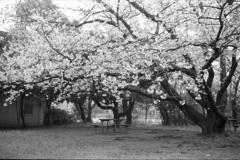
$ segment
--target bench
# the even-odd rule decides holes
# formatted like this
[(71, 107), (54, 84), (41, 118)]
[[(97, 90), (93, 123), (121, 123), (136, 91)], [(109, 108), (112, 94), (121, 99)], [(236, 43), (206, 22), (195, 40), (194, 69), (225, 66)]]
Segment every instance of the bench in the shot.
[(234, 133), (237, 133), (237, 130), (239, 126), (239, 124), (233, 124), (234, 129)]
[(127, 134), (127, 128), (131, 125), (127, 124), (122, 124), (119, 126), (124, 127), (125, 127), (125, 131)]
[(101, 128), (100, 127), (102, 128), (103, 127), (102, 124), (93, 124), (90, 126), (93, 126), (95, 130), (95, 134), (97, 132), (97, 128)]
[(97, 128), (102, 128), (102, 134), (104, 132), (104, 128), (107, 128), (107, 133), (108, 131), (108, 129), (114, 126), (112, 125), (108, 125), (96, 124), (92, 124), (93, 128), (94, 126), (95, 132), (96, 134), (97, 132)]

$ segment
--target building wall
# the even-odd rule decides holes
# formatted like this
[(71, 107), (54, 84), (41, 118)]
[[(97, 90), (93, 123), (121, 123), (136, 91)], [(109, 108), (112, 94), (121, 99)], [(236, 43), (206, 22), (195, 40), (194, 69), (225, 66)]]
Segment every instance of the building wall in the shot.
[[(22, 121), (20, 115), (20, 107), (21, 101), (20, 97), (15, 101), (8, 105), (9, 106), (4, 106), (5, 100), (8, 96), (3, 94), (3, 92), (0, 92), (0, 127), (15, 127), (22, 126)], [(24, 115), (26, 126), (42, 126), (43, 124), (45, 107), (45, 103), (42, 102), (37, 100), (37, 98), (34, 98), (33, 101), (33, 107), (32, 114), (24, 114)]]
[(19, 110), (18, 103), (20, 104), (20, 99), (17, 100), (13, 102), (7, 106), (4, 106), (5, 100), (8, 96), (0, 92), (0, 127), (16, 127), (22, 124), (20, 124)]
[(44, 115), (44, 111), (45, 107), (39, 104), (39, 102), (35, 99), (34, 98), (33, 105), (33, 110), (32, 114), (24, 114), (24, 115), (26, 126), (42, 126), (43, 124)]

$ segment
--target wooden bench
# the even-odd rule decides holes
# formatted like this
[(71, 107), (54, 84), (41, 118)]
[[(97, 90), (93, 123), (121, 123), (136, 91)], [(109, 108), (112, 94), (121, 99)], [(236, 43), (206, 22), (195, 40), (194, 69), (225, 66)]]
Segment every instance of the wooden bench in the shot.
[(102, 132), (104, 132), (104, 128), (107, 128), (107, 132), (108, 134), (108, 129), (111, 128), (113, 128), (115, 126), (111, 124), (109, 125), (103, 125)]
[(100, 127), (102, 128), (103, 127), (102, 124), (93, 124), (90, 126), (93, 126), (95, 130), (95, 134), (97, 132), (97, 128), (101, 128)]
[(125, 131), (127, 134), (127, 128), (131, 125), (127, 124), (122, 124), (119, 126), (124, 127), (125, 127)]
[(237, 133), (237, 130), (239, 126), (239, 124), (233, 124), (234, 129), (234, 133)]
[(96, 134), (97, 132), (97, 128), (102, 128), (102, 134), (104, 132), (104, 128), (107, 128), (107, 133), (108, 131), (108, 129), (113, 127), (115, 125), (108, 125), (96, 124), (92, 124), (93, 128), (94, 126), (95, 132)]

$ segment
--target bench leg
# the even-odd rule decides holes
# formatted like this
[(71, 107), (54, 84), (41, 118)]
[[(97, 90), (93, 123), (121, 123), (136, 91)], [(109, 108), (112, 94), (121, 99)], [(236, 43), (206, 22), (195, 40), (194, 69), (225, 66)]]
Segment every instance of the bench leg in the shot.
[(237, 132), (237, 128), (235, 126), (234, 131), (235, 135)]

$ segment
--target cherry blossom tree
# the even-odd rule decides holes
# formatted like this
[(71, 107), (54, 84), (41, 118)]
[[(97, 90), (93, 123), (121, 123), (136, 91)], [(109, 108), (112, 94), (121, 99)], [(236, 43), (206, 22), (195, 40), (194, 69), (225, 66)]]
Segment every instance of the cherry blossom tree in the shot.
[[(1, 58), (1, 81), (4, 87), (13, 87), (17, 84), (21, 84), (27, 89), (31, 89), (34, 85), (38, 85), (44, 90), (53, 86), (54, 92), (61, 91), (56, 100), (68, 99), (72, 95), (80, 96), (84, 93), (91, 95), (98, 106), (102, 106), (102, 94), (107, 94), (114, 104), (121, 99), (121, 95), (128, 91), (137, 93), (157, 101), (172, 101), (188, 118), (201, 127), (203, 134), (223, 133), (226, 122), (224, 111), (228, 95), (227, 90), (238, 65), (239, 25), (239, 7), (238, 3), (223, 0), (205, 1), (171, 1), (167, 0), (159, 1), (142, 1), (122, 0), (112, 1), (97, 0), (89, 2), (89, 7), (80, 10), (82, 17), (73, 22), (61, 20), (54, 20), (51, 15), (46, 17), (29, 14), (28, 18), (33, 19), (27, 26), (25, 30), (12, 30), (13, 39)], [(187, 103), (184, 96), (187, 93), (207, 112), (207, 116), (195, 109), (194, 105)], [(215, 80), (219, 79), (220, 83), (216, 92), (212, 91)], [(17, 94), (24, 90), (12, 91), (11, 95)], [(230, 65), (227, 65), (227, 59), (230, 59)], [(175, 87), (176, 82), (179, 87)]]
[[(138, 4), (138, 2), (128, 0), (129, 4), (147, 19), (141, 21), (142, 25), (135, 26), (133, 23), (119, 19), (124, 27), (128, 30), (132, 39), (119, 45), (120, 41), (114, 48), (111, 48), (113, 61), (118, 62), (115, 66), (121, 71), (120, 75), (113, 74), (115, 70), (112, 70), (112, 76), (118, 77), (120, 81), (127, 83), (131, 82), (132, 86), (125, 86), (118, 85), (118, 90), (128, 90), (132, 92), (136, 92), (147, 97), (163, 101), (173, 101), (183, 113), (201, 127), (204, 134), (210, 134), (214, 132), (222, 133), (224, 130), (226, 119), (224, 115), (224, 108), (226, 104), (227, 89), (238, 64), (237, 58), (239, 35), (238, 22), (239, 16), (238, 12), (239, 8), (237, 3), (230, 3), (227, 1), (199, 1), (189, 1), (189, 4), (185, 1), (174, 2), (166, 1), (162, 1), (158, 9), (151, 6), (152, 2), (146, 2), (147, 4)], [(180, 92), (186, 92), (208, 112), (206, 117), (192, 106), (186, 103), (185, 99), (181, 96)], [(97, 2), (107, 9), (113, 16), (118, 17), (117, 12), (113, 10), (113, 6), (102, 1), (98, 0)], [(219, 76), (220, 84), (217, 93), (211, 91), (214, 78)], [(147, 81), (154, 85), (147, 89), (132, 87), (137, 84), (146, 84)], [(183, 86), (182, 91), (177, 91), (172, 84), (177, 81)], [(231, 66), (227, 69), (225, 57), (231, 57)], [(220, 70), (220, 74), (214, 75), (215, 70)], [(111, 51), (105, 48), (104, 52)]]

